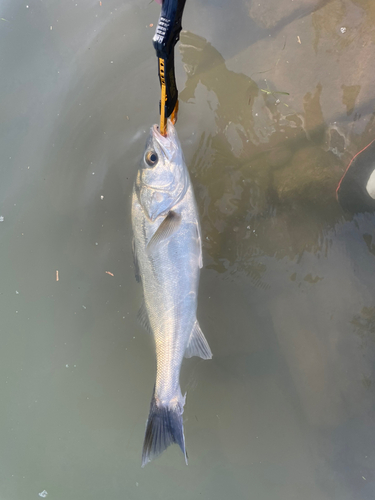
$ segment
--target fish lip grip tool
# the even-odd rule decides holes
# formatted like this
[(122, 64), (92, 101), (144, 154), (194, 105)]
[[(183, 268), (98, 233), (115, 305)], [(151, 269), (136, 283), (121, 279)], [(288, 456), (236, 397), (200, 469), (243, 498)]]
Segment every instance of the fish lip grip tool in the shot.
[(174, 57), (174, 48), (180, 36), (182, 16), (186, 0), (163, 0), (161, 12), (155, 34), (153, 38), (153, 43), (158, 59), (158, 71), (161, 88), (160, 113), (160, 133), (166, 137), (167, 131), (167, 119), (170, 118), (173, 124), (177, 121), (178, 101), (178, 93), (175, 76)]

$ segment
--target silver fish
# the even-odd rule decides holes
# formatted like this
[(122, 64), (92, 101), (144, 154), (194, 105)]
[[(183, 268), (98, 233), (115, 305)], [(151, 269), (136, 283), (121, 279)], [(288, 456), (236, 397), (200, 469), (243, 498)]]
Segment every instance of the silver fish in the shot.
[(209, 360), (212, 356), (210, 348), (201, 330), (196, 317), (199, 276), (202, 263), (201, 233), (198, 212), (190, 179), (176, 131), (172, 123), (168, 120), (167, 137), (161, 135), (156, 125), (152, 127), (141, 166), (137, 174), (132, 200), (133, 252), (137, 280), (143, 282), (144, 302), (138, 315), (140, 322), (154, 336), (157, 362), (156, 381), (147, 422), (142, 455), (142, 467), (173, 443), (179, 444), (187, 463), (182, 416), (185, 399), (181, 392), (179, 380), (181, 365), (184, 357), (198, 356)]

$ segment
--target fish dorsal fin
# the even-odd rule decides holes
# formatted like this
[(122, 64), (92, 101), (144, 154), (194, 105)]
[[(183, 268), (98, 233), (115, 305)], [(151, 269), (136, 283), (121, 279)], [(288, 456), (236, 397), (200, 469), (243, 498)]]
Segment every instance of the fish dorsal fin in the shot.
[(137, 315), (137, 318), (142, 327), (146, 329), (145, 330), (151, 334), (153, 333), (152, 330), (148, 315), (145, 304), (144, 300), (141, 306)]
[(160, 243), (168, 239), (179, 227), (181, 223), (181, 215), (173, 211), (170, 211), (158, 228), (150, 240), (147, 246), (147, 252), (149, 253), (153, 251)]
[(198, 263), (200, 270), (203, 266), (202, 245), (202, 243), (200, 229), (199, 223), (197, 220), (196, 225), (197, 237), (197, 241), (199, 248), (199, 258)]
[(132, 243), (132, 247), (133, 259), (135, 274), (136, 281), (140, 283), (141, 279), (138, 261), (135, 244), (135, 240), (133, 236)]
[(189, 340), (185, 353), (185, 357), (188, 358), (195, 356), (201, 357), (203, 359), (212, 359), (212, 353), (207, 341), (201, 329), (197, 320), (196, 320), (193, 327)]

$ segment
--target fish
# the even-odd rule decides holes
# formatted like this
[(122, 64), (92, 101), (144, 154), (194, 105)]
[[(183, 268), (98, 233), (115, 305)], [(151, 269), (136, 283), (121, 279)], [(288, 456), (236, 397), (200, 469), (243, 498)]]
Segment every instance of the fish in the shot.
[(133, 253), (136, 278), (143, 286), (144, 301), (138, 314), (139, 321), (153, 337), (156, 354), (156, 379), (147, 422), (142, 453), (142, 467), (158, 456), (173, 443), (179, 445), (187, 464), (188, 459), (186, 450), (182, 416), (186, 398), (181, 391), (179, 378), (183, 357), (199, 356), (203, 359), (212, 359), (212, 352), (196, 318), (200, 270), (203, 266), (201, 230), (197, 206), (188, 170), (185, 163), (181, 146), (174, 125), (168, 120), (166, 137), (160, 134), (157, 124), (151, 128), (142, 161), (137, 173), (132, 196)]

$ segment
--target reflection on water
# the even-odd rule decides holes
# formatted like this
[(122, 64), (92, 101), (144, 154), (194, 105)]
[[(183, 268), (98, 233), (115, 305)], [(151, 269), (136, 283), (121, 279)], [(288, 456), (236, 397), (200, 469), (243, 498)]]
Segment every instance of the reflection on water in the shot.
[(0, 281), (2, 347), (0, 369), (2, 463), (0, 478), (0, 498), (19, 500), (33, 498), (45, 490), (52, 499), (124, 498), (237, 499), (373, 500), (375, 487), (374, 340), (375, 216), (368, 214), (348, 215), (340, 209), (334, 191), (351, 157), (374, 139), (375, 102), (373, 54), (375, 11), (371, 0), (301, 0), (297, 5), (285, 0), (226, 2), (187, 2), (176, 65), (181, 98), (178, 131), (192, 177), (201, 216), (204, 247), (198, 318), (215, 356), (209, 364), (187, 359), (181, 380), (188, 394), (184, 417), (190, 466), (185, 466), (176, 446), (141, 471), (140, 456), (155, 364), (152, 342), (135, 320), (142, 293), (134, 280), (131, 251), (130, 198), (133, 180), (149, 127), (157, 120), (158, 82), (151, 38), (160, 7), (147, 1), (64, 2), (4, 2), (0, 33), (4, 54), (1, 78), (1, 174), (0, 243), (2, 250)]

